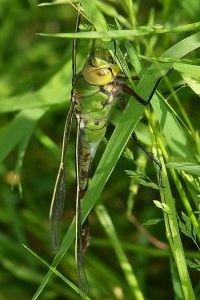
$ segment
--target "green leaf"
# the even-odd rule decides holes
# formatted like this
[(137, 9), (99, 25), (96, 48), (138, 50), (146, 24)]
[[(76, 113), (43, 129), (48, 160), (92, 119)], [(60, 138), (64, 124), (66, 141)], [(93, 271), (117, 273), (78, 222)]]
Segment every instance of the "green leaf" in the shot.
[(30, 136), (32, 135), (36, 125), (39, 119), (46, 113), (46, 109), (35, 109), (37, 108), (29, 110), (29, 109), (24, 110), (17, 114), (13, 120), (7, 125), (2, 128), (1, 127), (0, 136), (0, 142), (1, 146), (0, 157), (0, 161), (4, 160), (4, 159), (11, 151), (16, 145), (22, 142), (22, 140), (29, 140)]
[(71, 281), (66, 278), (58, 271), (54, 269), (52, 269), (50, 265), (38, 255), (28, 247), (27, 246), (23, 244), (23, 246), (26, 250), (30, 252), (30, 254), (34, 256), (37, 259), (42, 262), (42, 264), (46, 266), (48, 268), (60, 278), (69, 286), (70, 286), (79, 296), (81, 292), (81, 295), (82, 299), (86, 300), (90, 300), (90, 298), (76, 287)]
[(171, 162), (166, 165), (169, 168), (173, 168), (177, 170), (184, 171), (197, 176), (200, 176), (200, 165), (195, 164), (190, 162), (186, 162), (184, 161), (182, 162)]
[(91, 22), (97, 31), (107, 31), (108, 28), (107, 25), (106, 21), (101, 11), (98, 7), (97, 2), (96, 0), (91, 1), (85, 0), (80, 0), (80, 2), (84, 10), (84, 12)]
[(187, 264), (189, 267), (198, 271), (200, 271), (200, 260), (196, 259), (192, 260), (186, 259)]
[[(63, 68), (62, 68), (38, 91), (22, 95), (15, 96), (0, 100), (0, 113), (11, 112), (21, 110), (36, 108), (43, 108), (45, 109), (49, 107), (66, 103), (66, 100), (70, 100), (71, 84), (71, 60), (65, 64)], [(79, 61), (80, 64), (80, 58)]]
[(155, 205), (155, 206), (161, 209), (166, 213), (169, 214), (170, 213), (170, 209), (168, 205), (159, 201), (155, 200), (153, 201)]
[(125, 170), (125, 171), (131, 178), (136, 184), (138, 184), (151, 188), (158, 190), (159, 188), (157, 184), (151, 181), (151, 179), (145, 174), (138, 172), (137, 172), (130, 170)]
[(108, 28), (104, 18), (100, 10), (96, 7), (95, 1), (89, 2), (87, 0), (83, 0), (79, 2), (81, 2), (83, 7), (85, 8), (85, 12), (87, 16), (97, 31), (91, 31), (71, 33), (57, 33), (51, 34), (41, 33), (37, 34), (43, 36), (48, 36), (60, 38), (69, 38), (102, 39), (124, 39), (132, 40), (136, 37), (140, 37), (155, 34), (160, 34), (172, 32), (179, 32), (195, 30), (200, 26), (200, 22), (195, 23), (176, 27), (177, 28), (165, 28), (162, 26), (158, 27), (154, 26), (139, 26), (135, 29), (129, 30), (108, 30)]
[(146, 227), (150, 227), (148, 226), (156, 225), (164, 221), (162, 220), (164, 219), (154, 218), (156, 219), (151, 219), (147, 221), (144, 223), (142, 224)]

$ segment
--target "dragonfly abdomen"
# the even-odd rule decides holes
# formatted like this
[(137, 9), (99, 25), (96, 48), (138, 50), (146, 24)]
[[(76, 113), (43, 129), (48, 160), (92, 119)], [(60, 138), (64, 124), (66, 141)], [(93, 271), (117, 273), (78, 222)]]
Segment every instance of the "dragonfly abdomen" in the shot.
[(80, 136), (79, 145), (79, 160), (78, 158), (79, 164), (79, 182), (80, 198), (81, 200), (84, 196), (88, 184), (89, 172), (92, 159), (92, 152), (90, 146), (90, 145), (85, 139), (83, 136)]

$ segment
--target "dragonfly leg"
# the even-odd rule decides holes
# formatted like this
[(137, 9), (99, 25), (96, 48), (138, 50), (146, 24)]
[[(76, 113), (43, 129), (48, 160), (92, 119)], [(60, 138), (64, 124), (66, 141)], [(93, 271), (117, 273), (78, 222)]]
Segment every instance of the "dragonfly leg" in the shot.
[(160, 163), (157, 159), (153, 154), (153, 153), (150, 152), (139, 142), (135, 131), (133, 131), (132, 134), (132, 138), (136, 145), (151, 159), (157, 166), (159, 171), (158, 176), (158, 182), (160, 187), (163, 188), (164, 188), (162, 181), (162, 176), (161, 171), (162, 173), (162, 167)]
[[(147, 106), (150, 102), (151, 101), (154, 94), (155, 94), (156, 90), (158, 87), (161, 81), (164, 77), (165, 76), (160, 76), (162, 77), (159, 77), (149, 96), (147, 100), (144, 99), (139, 95), (132, 89), (126, 84), (124, 83), (119, 83), (121, 87), (122, 90), (127, 94), (134, 97), (138, 102), (145, 106)], [(166, 74), (167, 77), (174, 69), (172, 68), (170, 68)]]
[[(160, 76), (162, 77), (159, 77), (152, 91), (149, 96), (148, 100), (147, 100), (145, 105), (148, 105), (152, 99), (153, 95), (155, 94), (156, 90), (158, 87), (161, 81), (164, 77), (165, 76)], [(173, 67), (169, 69), (165, 75), (166, 76), (167, 76), (174, 70)]]
[(149, 96), (151, 96), (150, 100), (148, 99), (147, 101), (145, 100), (141, 97), (132, 89), (126, 84), (121, 83), (120, 86), (123, 91), (124, 92), (129, 95), (133, 97), (140, 103), (145, 106), (147, 106), (151, 100), (151, 97), (152, 99), (154, 93)]
[(158, 176), (159, 186), (163, 188), (164, 187), (162, 183), (162, 177), (161, 175), (162, 167), (160, 163), (154, 155), (150, 152), (139, 142), (135, 131), (133, 131), (132, 134), (132, 138), (136, 145), (151, 159), (157, 166), (159, 170)]
[(135, 131), (133, 131), (132, 134), (132, 138), (135, 143), (149, 158), (155, 162), (155, 163), (159, 168), (160, 169), (162, 168), (160, 163), (151, 152), (150, 152), (139, 142)]

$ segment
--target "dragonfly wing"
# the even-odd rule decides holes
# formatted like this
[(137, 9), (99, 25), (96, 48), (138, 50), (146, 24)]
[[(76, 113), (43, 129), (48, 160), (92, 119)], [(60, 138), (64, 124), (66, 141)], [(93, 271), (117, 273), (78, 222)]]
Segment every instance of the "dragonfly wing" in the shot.
[(72, 121), (74, 113), (74, 101), (72, 101), (67, 116), (65, 123), (62, 145), (61, 156), (59, 168), (54, 188), (53, 195), (50, 208), (51, 232), (51, 236), (52, 248), (56, 250), (59, 246), (60, 240), (59, 227), (60, 219), (62, 216), (64, 208), (65, 194), (65, 160), (68, 142), (70, 136), (71, 128)]

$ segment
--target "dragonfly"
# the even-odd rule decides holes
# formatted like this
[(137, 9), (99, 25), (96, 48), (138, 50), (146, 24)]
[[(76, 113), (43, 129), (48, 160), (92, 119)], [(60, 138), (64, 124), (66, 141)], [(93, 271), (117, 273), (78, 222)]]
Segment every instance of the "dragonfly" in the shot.
[[(113, 106), (118, 100), (123, 99), (125, 95), (131, 96), (145, 106), (149, 104), (155, 92), (162, 77), (159, 78), (148, 99), (145, 100), (135, 93), (133, 89), (127, 84), (127, 80), (120, 65), (116, 60), (116, 56), (111, 53), (106, 47), (96, 47), (94, 41), (89, 54), (81, 71), (76, 75), (76, 41), (74, 38), (73, 47), (73, 68), (72, 86), (70, 106), (66, 119), (64, 130), (60, 163), (52, 199), (50, 210), (52, 244), (57, 247), (59, 243), (58, 225), (64, 210), (65, 194), (65, 165), (67, 146), (68, 146), (73, 119), (76, 119), (76, 149), (75, 153), (76, 157), (76, 182), (77, 186), (76, 195), (76, 212), (75, 216), (76, 224), (75, 255), (78, 273), (78, 283), (81, 290), (87, 291), (87, 280), (84, 268), (84, 253), (89, 244), (89, 235), (88, 218), (82, 223), (81, 204), (88, 187), (91, 165), (99, 145), (106, 133), (107, 126), (110, 112)], [(78, 31), (80, 20), (80, 16), (78, 16), (76, 26), (76, 31)], [(137, 140), (134, 133), (133, 138)]]

